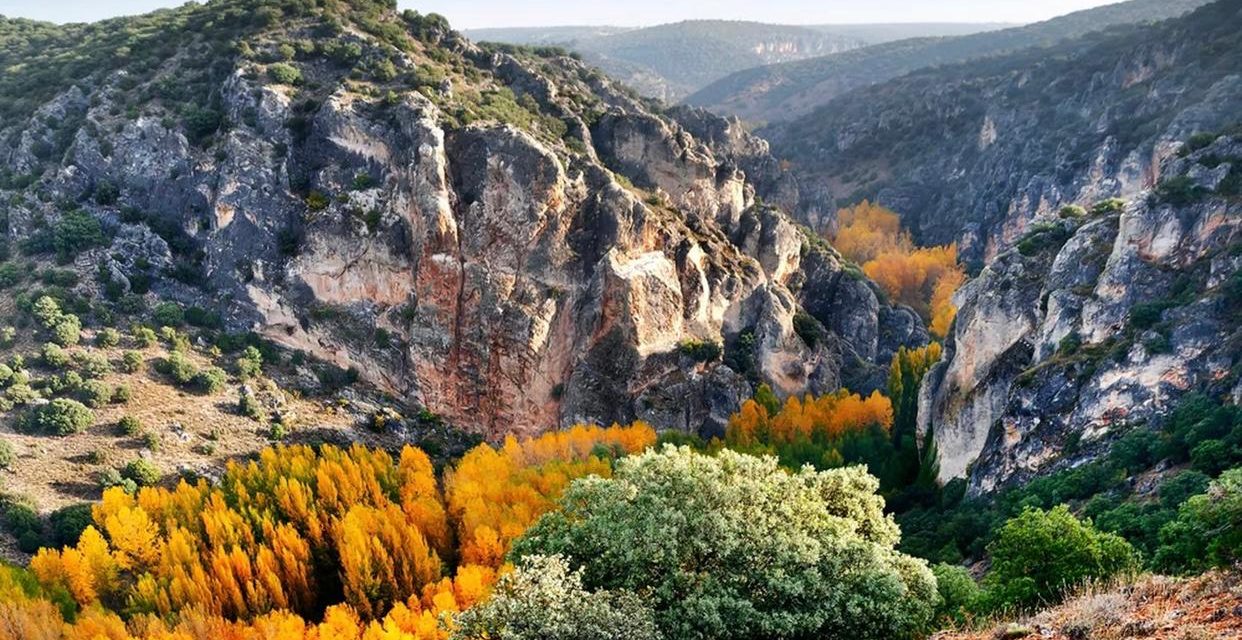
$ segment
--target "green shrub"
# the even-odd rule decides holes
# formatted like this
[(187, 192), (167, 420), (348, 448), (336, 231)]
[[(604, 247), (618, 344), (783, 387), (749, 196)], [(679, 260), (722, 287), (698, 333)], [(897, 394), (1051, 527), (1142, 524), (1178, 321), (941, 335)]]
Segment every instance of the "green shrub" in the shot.
[(315, 212), (321, 211), (325, 209), (330, 205), (330, 201), (328, 197), (319, 191), (313, 191), (305, 197), (305, 201), (306, 205), (310, 211)]
[(132, 389), (127, 385), (122, 384), (115, 387), (110, 401), (113, 404), (126, 404), (132, 400)]
[(236, 360), (236, 365), (239, 377), (243, 380), (247, 380), (258, 377), (262, 374), (262, 366), (263, 360), (261, 352), (253, 346), (248, 346), (243, 353), (241, 357)]
[(941, 563), (931, 567), (936, 580), (940, 600), (937, 610), (936, 618), (937, 626), (946, 626), (950, 624), (963, 625), (975, 609), (981, 596), (981, 590), (968, 570), (960, 566)]
[(54, 298), (45, 295), (37, 299), (31, 307), (31, 313), (35, 318), (43, 329), (50, 330), (64, 315), (59, 304)]
[(1119, 536), (1098, 531), (1091, 522), (1078, 520), (1064, 504), (1049, 511), (1029, 507), (1002, 527), (996, 539), (988, 548), (993, 563), (987, 578), (989, 606), (994, 609), (1013, 607), (1024, 608), (1059, 602), (1069, 591), (1089, 582), (1105, 580), (1120, 574), (1137, 570), (1139, 566), (1138, 554), (1128, 542)]
[(71, 346), (79, 343), (81, 335), (81, 323), (79, 319), (76, 315), (69, 314), (64, 316), (50, 329), (49, 334), (53, 342), (57, 343), (61, 346)]
[(1162, 319), (1163, 313), (1169, 309), (1171, 305), (1166, 302), (1161, 301), (1159, 302), (1148, 302), (1136, 304), (1131, 308), (1130, 315), (1130, 324), (1137, 329), (1144, 330), (1149, 329), (1159, 323)]
[(7, 387), (14, 380), (15, 372), (8, 365), (0, 364), (0, 387)]
[(1082, 344), (1082, 340), (1077, 332), (1072, 332), (1061, 339), (1058, 345), (1057, 353), (1062, 356), (1072, 356), (1078, 351)]
[(758, 458), (725, 450), (714, 457), (668, 446), (661, 451), (622, 458), (611, 479), (593, 477), (574, 481), (563, 494), (560, 510), (545, 514), (513, 545), (512, 558), (561, 555), (573, 566), (582, 568), (582, 584), (591, 591), (625, 589), (649, 595), (659, 629), (668, 638), (840, 637), (860, 640), (914, 636), (930, 622), (937, 597), (934, 577), (924, 563), (892, 550), (899, 537), (898, 529), (884, 513), (877, 480), (858, 467), (819, 472), (807, 468), (792, 474), (781, 469), (774, 457)]
[(18, 264), (13, 262), (4, 262), (0, 264), (0, 289), (9, 289), (21, 283), (27, 277), (27, 271)]
[(78, 503), (63, 507), (52, 512), (49, 517), (49, 527), (51, 531), (52, 542), (59, 547), (76, 545), (82, 533), (93, 522), (92, 511), (92, 505), (88, 503)]
[(679, 343), (678, 348), (679, 352), (697, 362), (708, 363), (718, 360), (722, 354), (722, 348), (718, 343), (711, 341), (689, 340)]
[(303, 78), (301, 71), (293, 65), (286, 63), (276, 63), (268, 66), (268, 73), (272, 80), (278, 83), (292, 86), (301, 85)]
[(185, 323), (185, 317), (183, 308), (178, 304), (171, 302), (161, 302), (155, 306), (152, 313), (152, 317), (157, 327), (182, 327)]
[(86, 380), (77, 388), (75, 393), (79, 400), (88, 407), (93, 408), (98, 408), (106, 405), (112, 402), (114, 391), (112, 386), (98, 380)]
[(103, 244), (105, 240), (101, 224), (97, 219), (87, 213), (80, 211), (72, 211), (63, 214), (53, 227), (51, 241), (52, 247), (62, 261), (71, 259), (83, 251)]
[(25, 553), (34, 553), (45, 544), (43, 520), (35, 510), (27, 504), (19, 503), (10, 503), (7, 507), (4, 514), (4, 522), (6, 530), (17, 539), (19, 549)]
[(238, 409), (240, 414), (256, 421), (262, 422), (266, 420), (266, 414), (261, 404), (253, 394), (243, 393), (239, 399)]
[(78, 370), (85, 378), (98, 379), (105, 377), (113, 371), (107, 358), (101, 354), (85, 353), (80, 353), (75, 358)]
[(1117, 198), (1110, 198), (1097, 203), (1092, 208), (1091, 213), (1094, 215), (1106, 215), (1114, 213), (1119, 213), (1123, 211), (1126, 204), (1124, 200)]
[(490, 638), (504, 638), (508, 640), (654, 640), (661, 638), (652, 611), (637, 594), (624, 590), (591, 592), (584, 588), (581, 572), (571, 571), (564, 558), (532, 556), (522, 560), (516, 570), (500, 577), (489, 599), (458, 616), (453, 640), (484, 640)]
[(82, 432), (94, 423), (95, 417), (91, 410), (79, 402), (67, 399), (54, 399), (47, 404), (37, 407), (29, 412), (25, 417), (26, 428), (31, 431), (61, 436), (65, 436)]
[(0, 327), (0, 347), (9, 347), (13, 345), (16, 339), (16, 329), (11, 326)]
[(114, 328), (109, 327), (97, 332), (95, 344), (102, 348), (109, 348), (116, 347), (120, 341), (120, 332)]
[(159, 368), (160, 372), (169, 377), (179, 385), (187, 385), (194, 381), (198, 373), (197, 366), (192, 362), (182, 353), (175, 351), (160, 361)]
[(201, 308), (197, 306), (191, 306), (184, 311), (185, 322), (192, 326), (202, 328), (217, 329), (223, 326), (223, 321), (218, 313)]
[(132, 495), (136, 493), (138, 489), (137, 483), (130, 479), (123, 477), (121, 471), (113, 468), (110, 468), (100, 471), (97, 477), (97, 482), (102, 491), (112, 487), (122, 487), (125, 492)]
[(7, 440), (0, 440), (0, 468), (5, 469), (10, 469), (17, 459), (16, 451), (12, 444)]
[(1199, 443), (1191, 451), (1190, 458), (1194, 469), (1210, 476), (1215, 476), (1229, 468), (1238, 457), (1232, 446), (1220, 439), (1210, 439)]
[(147, 431), (141, 434), (141, 440), (144, 447), (145, 448), (153, 452), (158, 451), (162, 443), (162, 438), (159, 433), (152, 431)]
[(129, 437), (134, 437), (143, 431), (143, 425), (139, 419), (130, 415), (124, 415), (118, 422), (118, 430), (120, 434)]
[(1087, 216), (1087, 211), (1084, 207), (1077, 205), (1068, 205), (1063, 207), (1059, 211), (1059, 217), (1066, 219), (1079, 219)]
[(162, 477), (162, 473), (152, 463), (145, 459), (139, 458), (128, 463), (122, 472), (122, 477), (132, 481), (139, 486), (153, 486), (159, 483)]
[(218, 367), (210, 367), (197, 373), (194, 377), (194, 385), (202, 392), (208, 394), (214, 394), (218, 393), (224, 389), (227, 383), (227, 373)]
[(1161, 545), (1156, 554), (1155, 565), (1162, 571), (1178, 573), (1198, 573), (1211, 567), (1228, 567), (1242, 560), (1242, 467), (1224, 472), (1220, 478), (1213, 482), (1205, 493), (1193, 496), (1180, 506), (1176, 520), (1165, 525), (1159, 533)]
[(1157, 202), (1180, 206), (1188, 205), (1198, 201), (1207, 195), (1208, 191), (1199, 185), (1190, 176), (1178, 176), (1163, 180), (1159, 183), (1154, 191), (1154, 197)]
[(135, 373), (141, 370), (144, 363), (144, 358), (139, 352), (133, 351), (126, 351), (122, 357), (120, 368), (124, 373)]
[(94, 193), (94, 198), (96, 203), (102, 206), (111, 206), (116, 204), (119, 198), (120, 193), (118, 188), (114, 184), (107, 180), (99, 180), (95, 186)]
[(131, 334), (137, 346), (141, 348), (148, 348), (157, 344), (158, 340), (156, 333), (151, 328), (139, 325), (135, 325), (131, 330)]

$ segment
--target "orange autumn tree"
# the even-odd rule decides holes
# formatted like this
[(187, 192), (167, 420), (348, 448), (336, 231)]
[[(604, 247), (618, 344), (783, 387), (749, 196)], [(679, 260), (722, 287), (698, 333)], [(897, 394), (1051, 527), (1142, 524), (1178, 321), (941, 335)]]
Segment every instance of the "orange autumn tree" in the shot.
[(512, 541), (523, 533), (542, 514), (554, 508), (564, 488), (574, 479), (594, 474), (606, 477), (611, 474), (611, 458), (649, 448), (656, 442), (655, 430), (640, 421), (630, 426), (597, 427), (579, 425), (565, 431), (553, 432), (522, 442), (510, 436), (499, 449), (484, 444), (468, 452), (455, 467), (445, 473), (444, 486), (449, 513), (455, 525), (460, 547), (460, 562), (496, 567), (501, 565)]
[(889, 399), (877, 391), (866, 397), (844, 390), (820, 396), (789, 397), (774, 414), (765, 403), (753, 399), (745, 401), (740, 410), (731, 417), (726, 428), (725, 445), (733, 449), (747, 452), (775, 454), (788, 467), (797, 468), (808, 463), (820, 468), (836, 467), (848, 463), (880, 463), (888, 438), (888, 434), (893, 422), (893, 408)]
[(861, 204), (839, 210), (837, 231), (828, 238), (843, 256), (861, 265), (865, 274), (882, 288), (894, 302), (911, 306), (928, 322), (931, 332), (942, 337), (946, 335), (956, 314), (952, 296), (965, 281), (965, 272), (959, 263), (955, 245), (921, 248), (915, 246), (908, 232), (901, 229), (899, 216), (890, 210), (864, 200)]

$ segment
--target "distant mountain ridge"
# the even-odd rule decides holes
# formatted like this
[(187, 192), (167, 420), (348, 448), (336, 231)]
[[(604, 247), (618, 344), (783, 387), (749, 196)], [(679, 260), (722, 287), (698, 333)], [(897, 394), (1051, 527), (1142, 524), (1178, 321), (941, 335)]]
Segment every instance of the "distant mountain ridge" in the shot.
[(799, 186), (799, 216), (814, 227), (827, 226), (838, 207), (864, 199), (877, 199), (902, 215), (903, 223), (925, 244), (957, 242), (964, 257), (981, 262), (1014, 245), (1036, 220), (1055, 215), (1061, 205), (1092, 202), (1109, 197), (1131, 197), (1160, 183), (1162, 162), (1192, 135), (1225, 131), (1238, 124), (1242, 94), (1242, 34), (1233, 27), (1242, 21), (1242, 0), (1220, 0), (1185, 16), (1152, 25), (1127, 25), (1059, 44), (953, 66), (926, 69), (888, 82), (855, 90), (792, 122), (777, 123), (759, 130), (778, 157), (787, 162)]
[(721, 114), (737, 116), (749, 122), (765, 123), (798, 118), (856, 88), (889, 80), (926, 67), (950, 64), (1037, 47), (1051, 46), (1061, 41), (1117, 25), (1152, 22), (1178, 16), (1206, 4), (1210, 0), (1132, 0), (1125, 2), (1081, 11), (1031, 25), (958, 37), (933, 37), (890, 42), (837, 54), (746, 69), (720, 79), (685, 98), (687, 104), (708, 108)]
[(676, 101), (729, 74), (754, 67), (848, 51), (877, 43), (917, 36), (950, 36), (997, 28), (1002, 25), (947, 23), (831, 25), (796, 26), (721, 20), (693, 20), (641, 28), (602, 26), (577, 26), (471, 30), (464, 33), (474, 40), (523, 45), (557, 45), (576, 52), (614, 78), (626, 83), (645, 95), (668, 101)]

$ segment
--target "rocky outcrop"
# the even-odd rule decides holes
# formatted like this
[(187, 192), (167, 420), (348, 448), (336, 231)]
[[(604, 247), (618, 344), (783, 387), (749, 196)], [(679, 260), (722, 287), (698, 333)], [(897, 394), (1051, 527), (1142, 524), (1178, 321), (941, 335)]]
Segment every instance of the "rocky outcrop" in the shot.
[(1116, 211), (1105, 205), (1087, 219), (1053, 217), (1040, 221), (1015, 249), (1002, 254), (958, 294), (960, 310), (945, 358), (926, 378), (920, 395), (922, 429), (933, 429), (940, 454), (942, 479), (968, 476), (972, 492), (983, 492), (1095, 456), (1129, 429), (1154, 427), (1186, 393), (1236, 394), (1241, 325), (1242, 204), (1237, 195), (1242, 176), (1242, 138), (1223, 136), (1209, 146), (1164, 163), (1164, 186)]
[[(729, 414), (763, 382), (783, 394), (834, 391), (849, 377), (874, 383), (898, 343), (925, 341), (927, 336), (885, 329), (904, 312), (881, 305), (870, 286), (809, 240), (778, 208), (758, 202), (752, 172), (778, 193), (781, 173), (762, 142), (732, 123), (703, 112), (683, 112), (685, 124), (653, 111), (573, 59), (479, 48), (450, 33), (415, 29), (422, 41), (399, 52), (359, 27), (342, 33), (368, 59), (396, 60), (397, 78), (414, 77), (451, 59), (456, 73), (416, 91), (390, 83), (383, 91), (352, 84), (349, 70), (330, 60), (298, 58), (306, 80), (301, 89), (275, 83), (262, 62), (276, 56), (271, 39), (249, 39), (254, 55), (237, 60), (218, 86), (220, 129), (197, 140), (158, 103), (129, 114), (119, 104), (124, 73), (95, 77), (69, 89), (33, 117), (85, 109), (62, 159), (39, 175), (37, 186), (51, 198), (25, 198), (10, 217), (10, 234), (21, 235), (62, 214), (46, 203), (67, 199), (114, 226), (113, 245), (87, 257), (121, 256), (107, 263), (112, 285), (135, 292), (132, 281), (152, 281), (150, 297), (171, 298), (220, 310), (233, 330), (247, 330), (357, 373), (363, 381), (484, 435), (529, 434), (569, 423), (647, 420), (660, 428), (721, 434)], [(12, 172), (26, 170), (30, 136), (4, 136), (17, 144), (0, 150)], [(293, 20), (282, 26), (292, 36), (318, 27)], [(823, 331), (807, 334), (804, 306)]]

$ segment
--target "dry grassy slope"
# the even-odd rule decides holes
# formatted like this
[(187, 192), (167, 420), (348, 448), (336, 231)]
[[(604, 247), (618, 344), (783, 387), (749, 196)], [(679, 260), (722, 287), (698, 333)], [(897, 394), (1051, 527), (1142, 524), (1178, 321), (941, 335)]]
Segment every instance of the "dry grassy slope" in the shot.
[(1058, 640), (1121, 640), (1129, 638), (1153, 640), (1230, 640), (1242, 638), (1242, 573), (1210, 573), (1187, 581), (1158, 576), (1147, 576), (1134, 583), (1111, 588), (1089, 589), (1062, 605), (1016, 621), (1007, 620), (977, 631), (950, 631), (936, 634), (931, 640), (1018, 640), (1024, 638)]
[[(198, 475), (214, 479), (230, 460), (245, 458), (274, 443), (271, 421), (262, 422), (240, 414), (239, 405), (243, 384), (252, 389), (270, 416), (278, 405), (285, 431), (284, 443), (353, 442), (395, 450), (411, 438), (422, 437), (434, 440), (429, 451), (461, 448), (446, 427), (423, 429), (421, 420), (417, 434), (403, 430), (376, 432), (361, 426), (378, 409), (389, 404), (379, 393), (360, 383), (330, 393), (318, 384), (310, 359), (295, 365), (287, 353), (279, 363), (264, 363), (264, 376), (245, 382), (238, 378), (235, 363), (238, 354), (215, 353), (196, 329), (182, 329), (192, 337), (187, 357), (201, 370), (214, 365), (228, 371), (228, 382), (221, 392), (209, 395), (192, 388), (182, 388), (156, 369), (159, 362), (171, 353), (164, 340), (143, 349), (128, 329), (132, 321), (151, 323), (148, 317), (117, 318), (115, 324), (121, 334), (120, 344), (107, 348), (95, 345), (99, 327), (83, 329), (79, 345), (65, 349), (67, 353), (105, 355), (113, 370), (100, 380), (112, 387), (127, 386), (131, 393), (130, 401), (93, 408), (95, 423), (84, 432), (64, 437), (22, 431), (18, 421), (31, 407), (19, 405), (8, 411), (0, 410), (0, 440), (10, 444), (16, 457), (8, 469), (0, 469), (0, 493), (7, 499), (23, 501), (45, 513), (72, 503), (97, 500), (101, 496), (100, 474), (110, 468), (119, 470), (132, 460), (145, 457), (163, 473), (165, 483), (175, 483), (179, 477)], [(0, 349), (0, 363), (10, 363), (16, 355), (24, 358), (33, 387), (59, 373), (81, 370), (76, 361), (59, 372), (45, 365), (38, 356), (45, 338), (32, 322), (23, 322), (14, 302), (19, 286), (0, 295), (0, 326), (17, 326), (16, 341)], [(0, 558), (21, 562), (25, 560), (9, 533), (0, 532)], [(121, 361), (127, 350), (142, 353), (143, 366), (134, 373), (122, 372)], [(117, 424), (124, 415), (139, 418), (144, 432), (125, 436)], [(153, 433), (159, 443), (151, 449), (145, 433)], [(295, 389), (309, 389), (315, 397), (302, 397)], [(72, 393), (60, 393), (53, 397), (75, 397)]]

